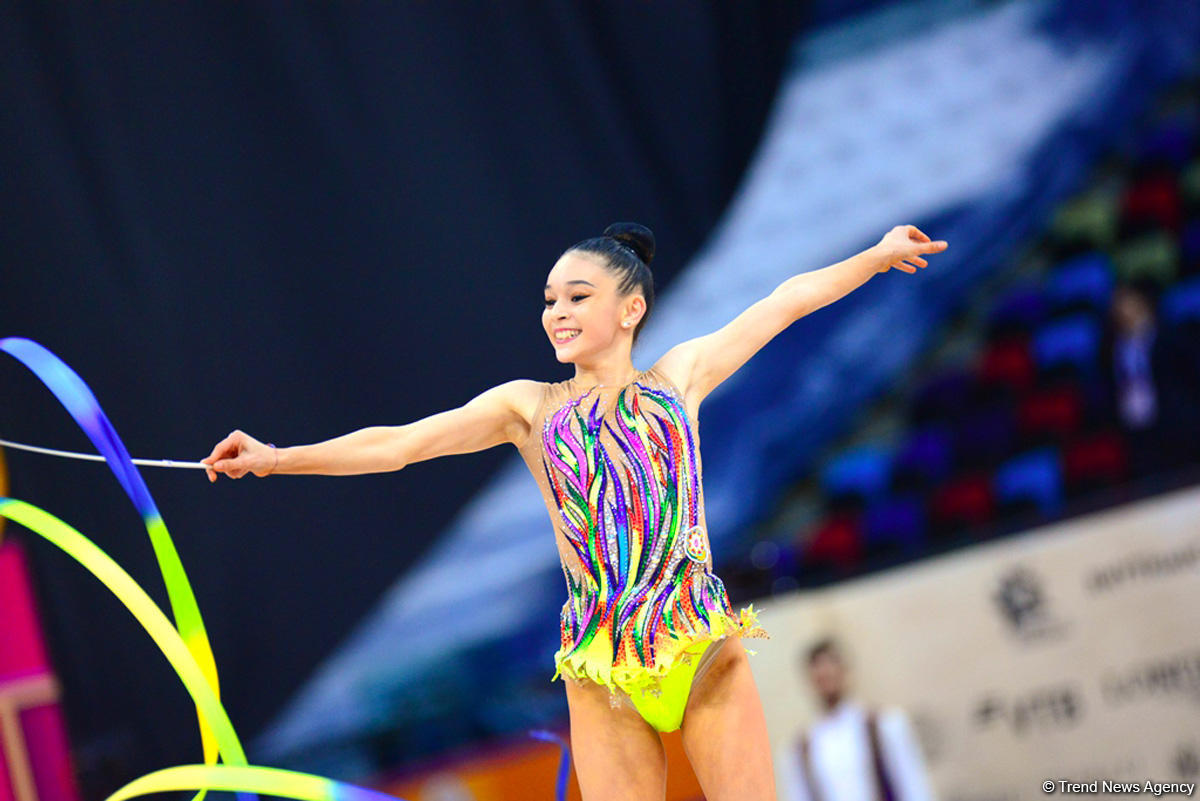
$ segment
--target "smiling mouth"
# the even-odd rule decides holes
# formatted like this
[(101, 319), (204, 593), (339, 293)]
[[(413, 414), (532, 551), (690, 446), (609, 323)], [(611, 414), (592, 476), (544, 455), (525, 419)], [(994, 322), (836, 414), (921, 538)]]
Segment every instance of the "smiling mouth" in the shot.
[(571, 330), (565, 330), (561, 332), (556, 332), (554, 335), (555, 342), (560, 344), (571, 341), (578, 336), (581, 332), (578, 328)]

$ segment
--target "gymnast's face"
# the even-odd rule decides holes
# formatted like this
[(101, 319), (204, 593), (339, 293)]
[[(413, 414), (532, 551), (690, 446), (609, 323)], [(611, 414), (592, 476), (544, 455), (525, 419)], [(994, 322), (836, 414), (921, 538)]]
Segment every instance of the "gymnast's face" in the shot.
[[(548, 275), (544, 296), (543, 327), (554, 348), (558, 361), (568, 363), (606, 352), (623, 344), (624, 340), (631, 340), (639, 309), (645, 306), (640, 294), (623, 298), (619, 296), (616, 277), (604, 266), (601, 257), (578, 251), (569, 251), (558, 260)], [(629, 327), (622, 327), (621, 322), (628, 319), (636, 320)]]

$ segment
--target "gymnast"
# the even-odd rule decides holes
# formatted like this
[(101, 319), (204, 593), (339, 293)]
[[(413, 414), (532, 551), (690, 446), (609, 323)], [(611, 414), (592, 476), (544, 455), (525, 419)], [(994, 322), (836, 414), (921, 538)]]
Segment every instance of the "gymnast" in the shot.
[(315, 444), (276, 448), (235, 429), (202, 460), (209, 478), (301, 474), (346, 475), (394, 471), (420, 461), (512, 443), (525, 461), (545, 500), (568, 592), (560, 617), (561, 646), (554, 656), (555, 678), (563, 676), (569, 712), (571, 752), (584, 801), (663, 799), (666, 785), (666, 757), (660, 733), (679, 729), (687, 757), (708, 801), (773, 801), (776, 797), (765, 717), (742, 638), (767, 637), (752, 606), (735, 614), (723, 583), (714, 572), (705, 522), (697, 414), (702, 400), (766, 344), (796, 320), (847, 295), (877, 274), (895, 268), (912, 274), (928, 265), (922, 256), (947, 248), (912, 225), (896, 225), (871, 247), (828, 267), (792, 276), (718, 330), (674, 345), (646, 370), (635, 370), (630, 354), (654, 304), (652, 231), (637, 223), (617, 223), (564, 251), (547, 276), (542, 325), (559, 362), (574, 364), (574, 377), (553, 383), (517, 378), (486, 390), (463, 405), (399, 426), (371, 426)]

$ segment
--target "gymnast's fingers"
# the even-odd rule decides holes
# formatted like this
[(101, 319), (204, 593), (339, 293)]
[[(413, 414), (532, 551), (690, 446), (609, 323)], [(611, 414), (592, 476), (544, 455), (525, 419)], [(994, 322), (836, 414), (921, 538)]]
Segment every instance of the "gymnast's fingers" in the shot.
[(907, 228), (910, 239), (920, 242), (930, 242), (930, 237), (914, 225), (908, 225)]
[(215, 445), (209, 456), (201, 461), (211, 464), (214, 460), (232, 455), (236, 455), (240, 452), (244, 434), (239, 430), (235, 430)]
[(211, 465), (213, 469), (205, 468), (211, 482), (216, 480), (216, 470), (226, 470), (231, 457), (236, 457), (240, 455), (244, 438), (244, 434), (239, 430), (235, 430), (217, 444), (209, 455), (200, 462)]

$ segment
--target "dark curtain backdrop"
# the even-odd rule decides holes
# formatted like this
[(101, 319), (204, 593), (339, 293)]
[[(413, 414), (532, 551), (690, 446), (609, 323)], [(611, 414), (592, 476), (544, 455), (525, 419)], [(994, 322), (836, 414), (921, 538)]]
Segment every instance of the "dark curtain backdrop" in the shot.
[[(197, 460), (234, 427), (283, 446), (322, 440), (366, 425), (403, 423), (462, 403), (490, 386), (515, 377), (566, 378), (540, 328), (541, 283), (561, 250), (618, 219), (644, 222), (658, 234), (657, 283), (663, 290), (717, 222), (757, 144), (791, 41), (809, 14), (803, 4), (663, 2), (242, 4), (238, 3), (5, 3), (0, 17), (0, 334), (32, 337), (60, 355), (89, 382), (134, 456)], [(420, 463), (396, 474), (355, 477), (288, 476), (209, 483), (199, 471), (143, 469), (189, 571), (215, 649), (226, 707), (245, 738), (255, 734), (511, 451), (500, 449)], [(117, 602), (68, 557), (10, 523), (6, 531), (28, 543), (81, 772), (97, 794), (152, 768), (200, 759), (193, 708), (164, 659)], [(141, 522), (104, 465), (8, 451), (13, 494), (66, 519), (109, 551), (166, 609), (166, 597)], [(0, 363), (0, 437), (77, 450), (92, 449), (54, 398), (7, 354)]]

